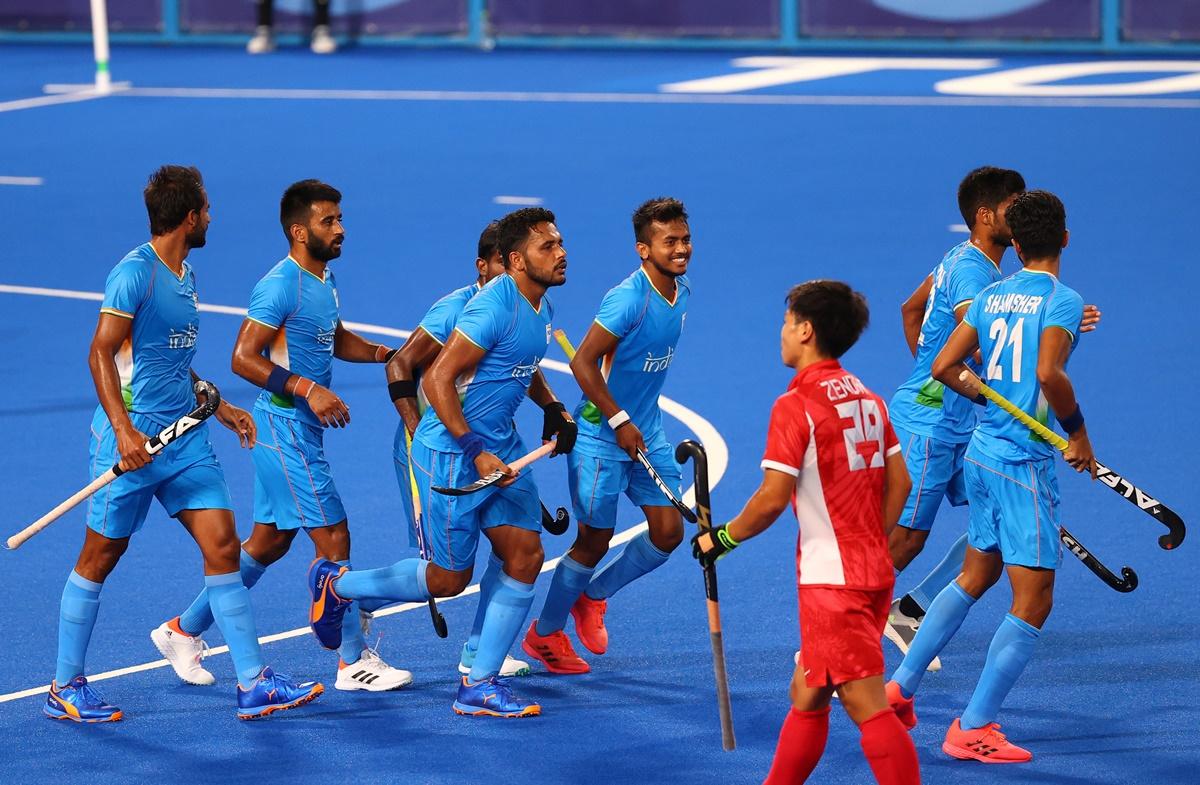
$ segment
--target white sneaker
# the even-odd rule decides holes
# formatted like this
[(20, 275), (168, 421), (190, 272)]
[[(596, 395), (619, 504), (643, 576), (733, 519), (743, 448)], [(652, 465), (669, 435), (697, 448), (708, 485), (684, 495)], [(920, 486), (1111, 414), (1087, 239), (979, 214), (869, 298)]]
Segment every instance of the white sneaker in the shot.
[(247, 52), (251, 54), (260, 54), (272, 52), (275, 48), (274, 40), (271, 32), (271, 28), (266, 26), (258, 26), (256, 30), (255, 34), (247, 45)]
[[(500, 670), (499, 676), (504, 678), (513, 677), (527, 676), (531, 674), (531, 669), (529, 663), (506, 655)], [(465, 675), (469, 675), (471, 670), (471, 664), (467, 664), (465, 661), (460, 660), (458, 667), (459, 672)]]
[(374, 650), (367, 648), (363, 652), (359, 660), (349, 665), (340, 663), (335, 685), (336, 689), (350, 691), (355, 690), (378, 691), (387, 691), (400, 689), (412, 683), (413, 677), (411, 672), (389, 666)]
[(321, 25), (314, 28), (311, 40), (311, 51), (316, 54), (330, 54), (336, 52), (338, 47), (337, 43), (330, 33), (330, 28), (325, 25)]
[(151, 632), (150, 637), (157, 649), (167, 660), (178, 677), (184, 682), (199, 686), (213, 685), (216, 681), (213, 675), (199, 664), (201, 660), (207, 653), (207, 646), (200, 636), (191, 637), (177, 633), (169, 627), (169, 622), (165, 622)]
[[(898, 597), (892, 604), (889, 613), (889, 618), (884, 630), (885, 637), (896, 645), (902, 654), (907, 654), (919, 628), (923, 617), (911, 617), (900, 611), (900, 601)], [(928, 671), (933, 672), (940, 671), (942, 666), (939, 658), (935, 657), (927, 667)]]

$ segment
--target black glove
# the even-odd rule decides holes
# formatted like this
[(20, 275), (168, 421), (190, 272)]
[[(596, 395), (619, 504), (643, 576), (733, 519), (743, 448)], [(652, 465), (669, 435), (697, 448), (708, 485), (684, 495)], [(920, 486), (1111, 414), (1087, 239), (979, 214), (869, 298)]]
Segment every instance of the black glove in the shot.
[[(727, 531), (728, 523), (696, 534), (691, 540), (693, 556), (699, 561), (702, 567), (710, 567), (740, 544)], [(702, 542), (706, 534), (710, 535)]]
[(551, 455), (567, 454), (572, 451), (576, 441), (578, 432), (577, 424), (566, 415), (566, 407), (561, 401), (554, 401), (544, 406), (544, 423), (542, 437), (543, 441), (547, 441), (556, 436), (556, 446)]

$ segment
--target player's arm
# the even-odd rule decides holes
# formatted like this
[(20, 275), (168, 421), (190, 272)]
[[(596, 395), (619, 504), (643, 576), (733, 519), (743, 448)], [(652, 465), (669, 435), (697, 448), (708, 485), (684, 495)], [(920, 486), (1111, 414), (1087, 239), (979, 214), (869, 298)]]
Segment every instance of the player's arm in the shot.
[(613, 398), (599, 367), (600, 360), (615, 350), (619, 343), (619, 338), (594, 321), (570, 363), (572, 372), (586, 398), (595, 405), (602, 415), (614, 429), (617, 445), (633, 458), (638, 450), (645, 451), (646, 447), (643, 436), (638, 428)]
[(905, 338), (911, 353), (915, 357), (917, 353), (918, 342), (927, 305), (933, 282), (933, 277), (931, 273), (901, 306), (902, 319)]
[(483, 449), (483, 440), (480, 435), (471, 431), (464, 414), (455, 382), (463, 375), (473, 371), (486, 354), (485, 350), (474, 343), (456, 328), (420, 383), (426, 397), (449, 434), (458, 441), (466, 459), (473, 461), (479, 476), (483, 477), (495, 471), (500, 471), (511, 476), (500, 482), (501, 486), (511, 484), (516, 476), (508, 466), (495, 455)]
[(932, 363), (931, 370), (933, 377), (961, 395), (973, 400), (980, 396), (979, 389), (972, 383), (975, 378), (974, 373), (968, 373), (966, 382), (960, 378), (962, 373), (969, 370), (965, 363), (966, 358), (977, 352), (979, 347), (978, 333), (973, 325), (966, 321), (960, 321), (941, 350)]
[(136, 470), (148, 464), (153, 458), (145, 449), (146, 435), (137, 430), (127, 413), (121, 389), (120, 377), (115, 358), (117, 352), (129, 337), (132, 330), (132, 316), (123, 316), (105, 311), (100, 314), (89, 350), (88, 361), (99, 401), (108, 417), (117, 440), (117, 448), (121, 458), (119, 465), (125, 471)]
[(771, 526), (789, 505), (795, 489), (796, 476), (778, 470), (766, 468), (760, 486), (746, 503), (740, 513), (729, 522), (696, 535), (692, 540), (694, 557), (704, 565), (711, 564), (748, 539), (760, 534)]
[(410, 435), (416, 431), (420, 418), (417, 402), (418, 390), (416, 379), (437, 357), (442, 348), (442, 344), (422, 327), (418, 326), (411, 334), (403, 346), (393, 354), (386, 367), (389, 394), (397, 411)]
[[(232, 404), (222, 397), (215, 416), (220, 423), (238, 435), (240, 445), (247, 449), (253, 447), (256, 441), (256, 425), (251, 415), (245, 410)], [(189, 369), (193, 383), (200, 381), (200, 377), (194, 369)], [(198, 395), (197, 402), (202, 403)]]
[(279, 329), (249, 317), (244, 322), (236, 339), (231, 362), (233, 372), (255, 385), (280, 395), (304, 398), (315, 416), (324, 426), (341, 427), (349, 423), (350, 418), (348, 407), (337, 395), (314, 381), (293, 373), (275, 364), (263, 354), (264, 350), (276, 337)]
[(554, 438), (556, 443), (552, 455), (566, 454), (571, 452), (577, 439), (578, 427), (566, 410), (565, 405), (557, 399), (540, 368), (533, 375), (526, 395), (543, 410), (544, 416), (542, 439), (544, 443)]
[(334, 343), (334, 356), (344, 361), (362, 363), (382, 363), (388, 360), (392, 350), (384, 345), (368, 341), (349, 329), (344, 327), (343, 323), (339, 320), (335, 330)]
[(912, 482), (901, 451), (896, 451), (886, 457), (885, 461), (885, 483), (883, 499), (883, 521), (885, 534), (890, 534), (899, 519), (911, 491)]
[(1096, 462), (1073, 386), (1065, 370), (1066, 362), (1070, 354), (1073, 337), (1067, 330), (1051, 326), (1043, 330), (1039, 343), (1039, 351), (1036, 374), (1042, 392), (1049, 406), (1068, 435), (1068, 446), (1064, 453), (1065, 460), (1077, 471), (1087, 470), (1095, 479), (1096, 473)]

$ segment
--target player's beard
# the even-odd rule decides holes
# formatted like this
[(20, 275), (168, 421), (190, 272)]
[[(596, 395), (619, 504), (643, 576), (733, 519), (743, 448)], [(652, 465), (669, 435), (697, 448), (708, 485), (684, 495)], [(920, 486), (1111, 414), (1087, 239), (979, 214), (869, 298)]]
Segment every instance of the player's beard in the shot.
[(663, 275), (673, 278), (683, 274), (661, 264), (651, 255), (648, 260), (656, 270)]
[(339, 257), (341, 252), (340, 244), (336, 245), (332, 242), (326, 243), (322, 241), (314, 235), (310, 234), (305, 244), (310, 255), (315, 259), (321, 262), (328, 262)]
[(185, 241), (189, 249), (200, 248), (205, 246), (206, 240), (207, 227), (197, 226), (194, 230), (185, 237)]
[(545, 275), (535, 272), (533, 266), (527, 264), (525, 272), (528, 277), (536, 283), (548, 289), (556, 286), (563, 285), (566, 281), (555, 281), (555, 268), (558, 266), (551, 267), (550, 271)]

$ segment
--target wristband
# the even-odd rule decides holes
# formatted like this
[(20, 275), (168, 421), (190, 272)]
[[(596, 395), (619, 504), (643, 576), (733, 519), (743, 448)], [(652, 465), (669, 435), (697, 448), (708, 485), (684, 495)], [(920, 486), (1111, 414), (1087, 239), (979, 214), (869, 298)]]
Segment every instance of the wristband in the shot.
[(736, 548), (741, 543), (732, 537), (727, 528), (728, 524), (719, 527), (713, 532), (713, 536), (723, 545), (729, 550)]
[(1058, 421), (1060, 425), (1068, 435), (1072, 435), (1084, 426), (1084, 417), (1078, 403), (1073, 414), (1065, 418), (1060, 418)]
[(472, 431), (468, 431), (457, 439), (458, 444), (462, 448), (464, 456), (468, 461), (473, 461), (483, 451), (484, 443), (483, 437)]
[[(297, 382), (293, 389), (293, 396), (299, 395), (297, 396), (307, 399), (308, 395), (312, 392), (316, 385), (316, 381), (302, 377), (299, 377)], [(304, 393), (299, 393), (299, 387), (304, 381), (308, 381), (310, 386)]]
[(623, 425), (629, 423), (631, 419), (628, 413), (622, 409), (607, 420), (610, 427), (614, 431)]
[(277, 365), (273, 365), (265, 384), (264, 388), (270, 392), (283, 396), (287, 395), (285, 388), (286, 383), (292, 375), (290, 371)]
[(388, 383), (388, 391), (392, 401), (396, 401), (407, 398), (418, 398), (418, 386), (416, 380), (399, 380)]

